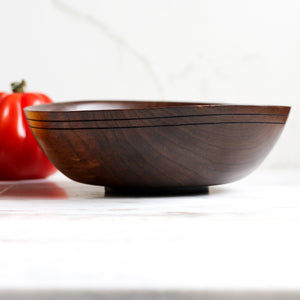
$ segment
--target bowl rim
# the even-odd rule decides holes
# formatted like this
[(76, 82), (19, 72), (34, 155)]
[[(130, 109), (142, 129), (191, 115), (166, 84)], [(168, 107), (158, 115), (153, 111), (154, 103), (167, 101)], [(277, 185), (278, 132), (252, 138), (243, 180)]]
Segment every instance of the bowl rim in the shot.
[(99, 120), (107, 121), (118, 120), (135, 120), (163, 118), (194, 117), (199, 116), (250, 115), (282, 117), (288, 118), (290, 110), (290, 106), (268, 105), (257, 105), (235, 104), (219, 103), (197, 102), (154, 101), (122, 100), (90, 100), (84, 101), (75, 101), (57, 102), (26, 107), (24, 110), (27, 121), (62, 122), (96, 121)]
[[(214, 102), (203, 102), (179, 101), (171, 100), (173, 101), (165, 100), (167, 101), (161, 100), (156, 101), (152, 100), (79, 100), (71, 101), (66, 101), (49, 103), (36, 105), (28, 106), (24, 108), (25, 111), (40, 112), (62, 113), (79, 112), (93, 112), (112, 111), (110, 112), (119, 111), (132, 111), (151, 110), (170, 109), (192, 107), (202, 108), (206, 107), (228, 107), (255, 108), (283, 108), (290, 109), (292, 106), (284, 105), (269, 105), (247, 104), (224, 103)], [(116, 103), (129, 104), (138, 104), (142, 103), (161, 104), (175, 104), (173, 105), (151, 106), (146, 107), (128, 108), (106, 109), (89, 109), (73, 110), (51, 109), (52, 106), (65, 106), (93, 104), (101, 104), (99, 103), (108, 104)]]

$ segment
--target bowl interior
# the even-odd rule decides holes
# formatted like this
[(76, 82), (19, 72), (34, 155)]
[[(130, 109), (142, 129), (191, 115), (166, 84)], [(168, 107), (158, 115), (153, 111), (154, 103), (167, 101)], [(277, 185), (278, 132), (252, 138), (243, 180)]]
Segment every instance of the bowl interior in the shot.
[(31, 111), (43, 111), (47, 112), (60, 111), (60, 112), (67, 111), (91, 111), (114, 110), (130, 110), (141, 109), (164, 108), (174, 107), (197, 106), (201, 105), (206, 106), (210, 106), (221, 105), (223, 104), (209, 103), (203, 103), (181, 102), (157, 101), (116, 101), (110, 100), (102, 101), (98, 101), (75, 101), (69, 102), (53, 103), (41, 105), (35, 105), (30, 108)]

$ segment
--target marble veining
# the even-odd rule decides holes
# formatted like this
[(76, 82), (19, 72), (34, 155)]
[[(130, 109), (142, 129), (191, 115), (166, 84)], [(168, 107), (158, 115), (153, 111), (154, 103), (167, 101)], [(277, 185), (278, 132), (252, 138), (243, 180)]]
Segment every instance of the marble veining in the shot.
[(100, 32), (110, 38), (112, 42), (114, 42), (118, 47), (123, 49), (130, 53), (134, 57), (143, 65), (145, 70), (149, 75), (155, 84), (161, 98), (164, 94), (163, 86), (159, 78), (154, 70), (152, 65), (147, 57), (141, 53), (135, 48), (125, 39), (110, 28), (108, 27), (106, 23), (101, 21), (100, 19), (88, 14), (82, 13), (81, 11), (77, 10), (68, 3), (66, 3), (62, 0), (51, 0), (54, 6), (59, 10), (69, 16), (74, 17), (78, 19), (82, 19), (86, 22), (92, 26), (96, 27)]

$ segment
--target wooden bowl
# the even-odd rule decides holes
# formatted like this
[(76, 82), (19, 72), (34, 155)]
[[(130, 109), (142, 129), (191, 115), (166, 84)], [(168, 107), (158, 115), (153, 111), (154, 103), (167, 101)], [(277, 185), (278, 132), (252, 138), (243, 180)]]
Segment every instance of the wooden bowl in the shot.
[(84, 183), (104, 186), (111, 190), (184, 191), (195, 191), (202, 190), (211, 185), (223, 184), (237, 180), (247, 175), (260, 164), (272, 148), (280, 135), (286, 122), (290, 108), (285, 106), (261, 106), (196, 103), (123, 101), (80, 101), (40, 105), (24, 108), (28, 123), (37, 141), (49, 159), (60, 171), (73, 180)]

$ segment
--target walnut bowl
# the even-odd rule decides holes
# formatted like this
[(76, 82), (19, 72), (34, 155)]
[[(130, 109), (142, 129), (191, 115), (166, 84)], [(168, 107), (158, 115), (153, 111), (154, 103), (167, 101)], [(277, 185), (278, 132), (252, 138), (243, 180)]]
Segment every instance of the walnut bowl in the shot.
[(114, 191), (192, 191), (205, 190), (208, 186), (228, 183), (239, 179), (247, 175), (261, 163), (273, 147), (282, 132), (291, 107), (198, 103), (176, 102), (124, 101), (80, 101), (48, 104), (28, 107), (24, 110), (30, 127), (38, 143), (52, 163), (65, 175), (78, 182), (103, 186)]

